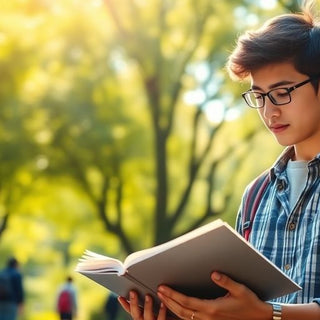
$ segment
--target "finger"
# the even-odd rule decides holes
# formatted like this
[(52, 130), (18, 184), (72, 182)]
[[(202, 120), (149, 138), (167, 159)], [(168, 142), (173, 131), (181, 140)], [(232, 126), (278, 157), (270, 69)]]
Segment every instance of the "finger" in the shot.
[(153, 308), (153, 302), (152, 298), (148, 295), (146, 295), (145, 299), (143, 315), (144, 315), (144, 320), (152, 320), (154, 319)]
[(212, 281), (214, 282), (221, 287), (227, 290), (231, 295), (236, 296), (242, 295), (244, 290), (249, 290), (243, 285), (233, 280), (229, 277), (223, 274), (217, 272), (213, 272), (211, 276)]
[[(176, 292), (172, 290), (166, 292), (166, 290), (161, 290), (157, 293), (160, 299), (165, 305), (165, 306), (181, 319), (186, 319), (190, 320), (192, 316), (192, 314), (194, 314), (193, 308), (196, 308), (196, 303), (192, 303), (192, 301), (196, 299), (192, 298), (191, 298), (184, 295)], [(168, 292), (168, 295), (164, 294)]]
[(167, 309), (165, 305), (162, 303), (161, 303), (158, 315), (157, 320), (165, 320), (166, 318), (167, 313)]
[(128, 301), (127, 302), (126, 298), (122, 297), (118, 297), (118, 300), (123, 309), (128, 313), (130, 313), (130, 305)]
[(169, 298), (177, 303), (183, 307), (192, 310), (200, 309), (203, 305), (203, 301), (200, 299), (192, 297), (186, 295), (176, 291), (166, 286), (163, 285), (158, 288), (158, 292), (162, 294), (165, 298)]
[(131, 291), (129, 295), (130, 297), (130, 313), (133, 319), (142, 319), (142, 314), (141, 309), (139, 305), (138, 296), (136, 292), (132, 291)]

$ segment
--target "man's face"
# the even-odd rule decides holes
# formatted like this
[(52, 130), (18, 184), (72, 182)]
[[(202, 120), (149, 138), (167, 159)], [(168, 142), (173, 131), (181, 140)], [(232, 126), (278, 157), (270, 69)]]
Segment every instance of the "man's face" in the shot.
[[(286, 146), (294, 145), (296, 150), (296, 156), (298, 160), (301, 159), (305, 160), (312, 159), (316, 154), (320, 152), (320, 95), (316, 93), (311, 83), (307, 83), (291, 92), (291, 101), (289, 104), (277, 106), (272, 103), (268, 97), (265, 97), (265, 104), (263, 108), (258, 109), (260, 117), (266, 126), (281, 145)], [(267, 65), (251, 73), (251, 85), (253, 90), (266, 94), (269, 90), (282, 87), (289, 88), (309, 78), (307, 76), (298, 72), (290, 62)]]

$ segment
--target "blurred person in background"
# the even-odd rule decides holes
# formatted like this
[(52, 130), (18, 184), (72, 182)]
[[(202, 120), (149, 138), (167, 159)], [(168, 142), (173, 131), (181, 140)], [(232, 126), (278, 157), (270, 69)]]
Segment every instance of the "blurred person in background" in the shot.
[(73, 280), (71, 276), (67, 276), (65, 283), (61, 286), (58, 292), (57, 297), (56, 308), (61, 320), (71, 320), (75, 318), (77, 314), (77, 294), (76, 289), (73, 283)]
[(6, 267), (0, 272), (0, 320), (15, 320), (19, 317), (17, 316), (22, 314), (23, 310), (24, 299), (24, 295), (23, 280), (22, 275), (19, 269), (19, 264), (16, 258), (13, 257), (8, 260)]
[(118, 297), (114, 293), (110, 292), (105, 304), (105, 308), (106, 320), (114, 320), (118, 317), (117, 316), (119, 309), (120, 306), (118, 302)]

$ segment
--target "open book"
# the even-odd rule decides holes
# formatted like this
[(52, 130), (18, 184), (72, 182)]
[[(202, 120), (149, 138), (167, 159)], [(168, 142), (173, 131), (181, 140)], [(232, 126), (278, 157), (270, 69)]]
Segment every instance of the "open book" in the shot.
[(218, 271), (227, 275), (236, 281), (244, 284), (259, 296), (263, 300), (268, 300), (294, 292), (301, 288), (291, 280), (280, 270), (255, 249), (232, 228), (226, 223), (218, 219), (175, 239), (158, 246), (136, 252), (128, 256), (124, 262), (102, 255), (86, 251), (76, 267), (77, 271), (117, 294), (128, 298), (129, 290), (137, 290), (142, 302), (144, 297), (147, 293), (154, 298), (156, 306), (159, 302), (156, 292), (159, 284), (165, 284), (187, 295), (201, 298), (210, 299), (216, 298), (225, 294), (225, 290), (214, 284), (209, 276), (214, 271)]

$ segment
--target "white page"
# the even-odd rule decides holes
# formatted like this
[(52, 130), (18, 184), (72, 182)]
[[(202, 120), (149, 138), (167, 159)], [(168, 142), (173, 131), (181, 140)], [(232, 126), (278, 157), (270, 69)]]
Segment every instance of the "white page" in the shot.
[(77, 272), (87, 271), (98, 272), (116, 272), (120, 274), (124, 273), (124, 268), (122, 262), (119, 260), (106, 256), (87, 250), (86, 249), (85, 253), (81, 259), (79, 259), (79, 262), (76, 269)]

